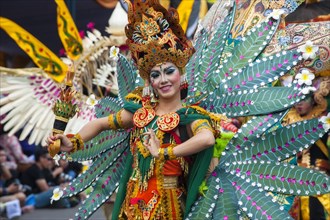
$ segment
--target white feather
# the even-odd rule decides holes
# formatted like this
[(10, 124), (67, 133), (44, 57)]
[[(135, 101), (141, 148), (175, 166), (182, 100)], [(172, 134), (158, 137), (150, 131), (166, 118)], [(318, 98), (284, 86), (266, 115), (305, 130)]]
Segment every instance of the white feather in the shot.
[(2, 88), (0, 88), (0, 93), (2, 94), (14, 91), (17, 91), (22, 89), (26, 89), (27, 87), (27, 85), (25, 84), (21, 84), (19, 85), (15, 85)]
[(27, 100), (30, 96), (30, 94), (27, 94), (25, 95), (20, 98), (1, 107), (1, 114), (4, 114), (8, 112), (14, 108), (19, 106)]
[(26, 108), (22, 110), (28, 109), (28, 111), (25, 115), (23, 111), (23, 113), (21, 121), (13, 128), (11, 129), (11, 133), (15, 133), (24, 126), (32, 114), (33, 114), (34, 110), (35, 112), (37, 107), (38, 109), (38, 105), (32, 105), (32, 104), (27, 108)]
[(20, 136), (20, 140), (24, 140), (34, 128), (37, 121), (38, 116), (42, 113), (43, 109), (44, 108), (40, 108), (40, 105), (39, 107), (34, 113), (31, 118), (25, 126)]
[[(5, 124), (4, 129), (5, 131), (9, 131), (11, 127), (12, 128), (16, 123), (18, 123), (20, 119), (20, 116), (18, 115), (15, 116), (10, 119), (12, 120), (10, 120)], [(10, 135), (12, 135), (11, 132)]]
[(7, 114), (3, 120), (0, 122), (5, 123), (6, 123), (6, 122), (11, 120), (13, 117), (18, 115), (23, 116), (22, 114), (24, 114), (24, 110), (29, 108), (30, 103), (28, 102), (24, 102), (24, 104), (23, 102), (21, 106), (20, 104), (20, 107), (15, 108)]

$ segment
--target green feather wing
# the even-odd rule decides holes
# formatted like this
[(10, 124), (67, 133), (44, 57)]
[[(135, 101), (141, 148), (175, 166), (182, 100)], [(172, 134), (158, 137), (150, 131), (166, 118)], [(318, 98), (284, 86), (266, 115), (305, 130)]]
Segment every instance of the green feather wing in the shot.
[[(267, 131), (268, 130), (282, 118), (284, 114), (282, 113), (278, 113), (274, 114), (270, 114), (257, 117), (253, 117), (242, 126), (237, 132), (227, 145), (226, 149), (227, 153), (229, 151), (233, 152), (236, 151), (241, 150), (242, 146), (246, 141), (250, 140), (254, 140), (261, 137), (261, 135)], [(222, 157), (222, 160), (226, 158)]]
[(289, 158), (307, 148), (325, 134), (325, 131), (322, 126), (318, 119), (314, 119), (310, 120), (296, 123), (289, 126), (283, 127), (271, 132), (264, 135), (260, 138), (256, 140), (247, 141), (243, 143), (241, 151), (236, 154), (232, 159), (232, 161), (262, 160), (269, 161), (282, 161)]
[(250, 184), (258, 186), (261, 191), (267, 191), (286, 194), (303, 196), (318, 195), (327, 193), (330, 189), (330, 178), (325, 174), (315, 170), (285, 163), (266, 161), (262, 160), (260, 161), (254, 161), (251, 163), (244, 163), (234, 162), (228, 165), (228, 168), (232, 174), (238, 176), (242, 179), (248, 180)]
[(250, 219), (292, 219), (288, 213), (284, 211), (284, 207), (280, 205), (274, 200), (273, 201), (267, 193), (256, 185), (236, 175), (232, 175), (231, 179), (233, 187), (234, 187), (234, 191), (237, 197), (239, 208), (238, 213), (241, 215), (246, 216)]
[(249, 90), (240, 90), (235, 92), (219, 95), (212, 93), (210, 93), (208, 100), (203, 101), (200, 105), (217, 113), (225, 114), (230, 117), (245, 116), (256, 115), (260, 115), (267, 114), (278, 111), (282, 111), (286, 109), (305, 98), (307, 97), (299, 91), (297, 87), (292, 86), (290, 87), (275, 87), (254, 89), (252, 88)]
[[(114, 164), (106, 170), (104, 171), (102, 175), (98, 177), (96, 182), (92, 184), (93, 190), (88, 196), (81, 206), (79, 207), (78, 211), (75, 215), (75, 219), (86, 219), (90, 217), (102, 204), (106, 202), (118, 187), (122, 172), (124, 171), (125, 165), (125, 153), (128, 153), (129, 149), (128, 147), (123, 155), (123, 156), (118, 159), (115, 164)], [(104, 163), (108, 163), (105, 160)]]
[(68, 196), (70, 197), (77, 194), (82, 191), (88, 187), (101, 176), (104, 172), (110, 168), (115, 168), (117, 165), (116, 164), (120, 163), (127, 154), (128, 146), (128, 140), (125, 141), (112, 150), (102, 153), (99, 157), (94, 159), (93, 164), (89, 168), (89, 169), (84, 172), (71, 181), (68, 187), (64, 191), (64, 196)]
[(101, 99), (96, 106), (95, 110), (97, 118), (107, 117), (108, 115), (113, 114), (117, 112), (123, 107), (123, 103), (121, 99), (110, 97), (104, 97), (106, 98)]
[(113, 149), (115, 149), (124, 142), (129, 137), (129, 133), (125, 131), (122, 132), (116, 131), (107, 130), (107, 131), (102, 132), (94, 138), (88, 142), (84, 143), (84, 149), (75, 152), (70, 154), (67, 154), (67, 157), (71, 157), (73, 161), (84, 161), (96, 158), (101, 154), (106, 151)]
[(121, 100), (124, 100), (127, 94), (134, 90), (135, 86), (135, 82), (137, 78), (137, 71), (134, 65), (126, 59), (126, 57), (120, 54), (119, 53), (119, 58), (117, 64), (117, 78), (119, 91), (118, 95)]
[(218, 93), (223, 93), (235, 91), (240, 90), (247, 90), (251, 88), (255, 89), (266, 85), (276, 80), (281, 76), (282, 76), (289, 70), (298, 63), (301, 58), (300, 54), (295, 49), (290, 51), (284, 51), (273, 56), (273, 55), (259, 59), (251, 63), (242, 70), (239, 70), (239, 73), (233, 73), (233, 76), (229, 77), (221, 82), (219, 89), (221, 91), (215, 91)]
[(215, 76), (214, 72), (216, 72), (218, 68), (219, 62), (227, 40), (230, 30), (231, 26), (233, 22), (234, 8), (219, 26), (209, 39), (210, 35), (203, 29), (201, 30), (200, 35), (197, 39), (196, 45), (199, 45), (196, 52), (190, 60), (187, 66), (187, 77), (190, 83), (189, 88), (191, 88), (188, 92), (189, 102), (193, 103), (197, 102), (201, 95), (212, 89), (206, 82), (211, 78)]
[(239, 73), (241, 69), (242, 69), (255, 60), (258, 56), (264, 49), (272, 38), (278, 26), (279, 21), (273, 20), (269, 20), (261, 23), (254, 27), (248, 32), (246, 36), (242, 38), (241, 42), (235, 47), (231, 56), (227, 59), (223, 61), (223, 66), (220, 66), (221, 74), (224, 77), (226, 73), (231, 76), (234, 73)]
[(225, 219), (227, 216), (227, 219), (238, 219), (237, 213), (238, 207), (238, 203), (237, 198), (234, 192), (232, 184), (228, 178), (228, 174), (219, 171), (219, 175), (215, 172), (213, 172), (211, 177), (208, 180), (208, 189), (205, 196), (201, 197), (196, 201), (186, 219), (198, 220), (201, 219)]

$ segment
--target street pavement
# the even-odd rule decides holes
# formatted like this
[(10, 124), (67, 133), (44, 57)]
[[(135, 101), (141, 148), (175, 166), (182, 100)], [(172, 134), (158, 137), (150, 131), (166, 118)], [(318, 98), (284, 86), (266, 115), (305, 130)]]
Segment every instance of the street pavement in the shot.
[[(67, 209), (37, 209), (32, 211), (32, 212), (24, 214), (18, 219), (20, 220), (70, 220), (74, 219), (74, 216), (77, 211), (79, 206), (76, 207)], [(104, 220), (106, 219), (103, 213), (103, 210), (100, 208), (91, 216), (89, 220)]]

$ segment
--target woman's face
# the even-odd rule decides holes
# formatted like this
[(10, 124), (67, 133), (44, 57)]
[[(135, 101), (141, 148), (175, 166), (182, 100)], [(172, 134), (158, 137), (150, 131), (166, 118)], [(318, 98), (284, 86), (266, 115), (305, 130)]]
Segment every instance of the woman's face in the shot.
[(180, 89), (180, 81), (181, 77), (179, 69), (172, 63), (168, 62), (165, 62), (152, 68), (150, 75), (150, 82), (152, 87), (157, 95), (162, 98), (170, 98), (179, 93)]

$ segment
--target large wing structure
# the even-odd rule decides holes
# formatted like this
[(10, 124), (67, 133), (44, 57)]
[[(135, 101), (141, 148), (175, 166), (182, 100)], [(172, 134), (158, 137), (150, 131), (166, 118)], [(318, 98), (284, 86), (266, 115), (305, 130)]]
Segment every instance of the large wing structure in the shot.
[[(187, 66), (190, 84), (187, 102), (191, 104), (196, 103), (212, 112), (224, 114), (230, 117), (253, 116), (235, 135), (222, 153), (219, 164), (207, 180), (207, 190), (195, 203), (186, 219), (292, 219), (277, 200), (270, 196), (269, 192), (281, 194), (308, 196), (329, 193), (330, 189), (330, 178), (321, 172), (293, 165), (287, 163), (288, 159), (307, 148), (326, 133), (322, 123), (317, 119), (296, 123), (289, 126), (276, 128), (277, 124), (282, 118), (286, 110), (296, 103), (307, 97), (300, 84), (295, 83), (286, 87), (272, 87), (271, 83), (291, 71), (296, 71), (307, 66), (311, 62), (302, 60), (302, 53), (297, 48), (309, 39), (320, 44), (320, 48), (329, 47), (321, 44), (328, 41), (329, 35), (318, 35), (318, 39), (308, 38), (307, 34), (301, 36), (299, 44), (292, 45), (294, 40), (279, 48), (277, 44), (284, 37), (283, 30), (279, 30), (280, 19), (276, 20), (270, 17), (259, 20), (253, 25), (246, 29), (246, 24), (239, 24), (238, 20), (242, 18), (242, 7), (234, 6), (226, 13), (220, 13), (221, 21), (216, 18), (208, 17), (209, 20), (219, 21), (216, 29), (204, 21), (205, 27), (200, 27), (195, 42), (197, 50)], [(294, 28), (318, 27), (318, 25), (299, 24), (288, 26), (286, 31), (292, 34)], [(248, 10), (249, 6), (256, 5), (262, 1), (252, 1), (243, 6)], [(288, 12), (296, 8), (284, 7), (290, 4), (287, 0), (282, 7)], [(323, 68), (328, 61), (322, 57), (319, 61)], [(237, 28), (245, 26), (244, 31), (237, 31)], [(267, 15), (273, 10), (269, 9)], [(240, 37), (234, 38), (235, 34)]]
[[(72, 181), (64, 190), (64, 196), (70, 196), (75, 195), (86, 189), (87, 187), (91, 187), (92, 191), (79, 209), (76, 215), (77, 220), (87, 218), (91, 215), (105, 202), (109, 199), (118, 186), (125, 163), (129, 160), (129, 131), (124, 130), (120, 131), (113, 131), (109, 130), (103, 132), (88, 142), (84, 144), (84, 149), (70, 154), (62, 154), (61, 158), (68, 158), (68, 157), (74, 161), (83, 161), (90, 160), (94, 162), (87, 170)], [(123, 107), (123, 101), (125, 96), (130, 92), (135, 89), (136, 86), (134, 82), (138, 80), (136, 71), (129, 61), (124, 56), (120, 55), (117, 63), (119, 92), (118, 93), (118, 98), (107, 97), (100, 100), (96, 107), (96, 115), (98, 118), (105, 117), (118, 111)]]
[[(4, 124), (4, 130), (9, 132), (9, 135), (13, 135), (18, 132), (20, 140), (28, 139), (29, 144), (44, 144), (47, 137), (50, 134), (55, 118), (52, 108), (54, 101), (59, 97), (61, 85), (52, 80), (46, 73), (41, 70), (36, 68), (26, 69), (11, 69), (0, 67), (3, 81), (0, 90), (1, 95), (0, 104), (1, 113), (5, 117), (0, 121)], [(75, 132), (85, 123), (94, 118), (93, 109), (89, 108), (84, 102), (83, 100), (75, 99), (74, 102), (85, 112), (81, 112), (80, 117), (75, 116), (73, 120), (68, 125), (66, 131), (68, 132)]]
[[(1, 18), (0, 19), (9, 24), (1, 27), (17, 42), (17, 44), (26, 51), (39, 68), (12, 69), (8, 68), (0, 67), (1, 76), (0, 101), (0, 108), (1, 114), (5, 116), (1, 121), (4, 126), (4, 130), (11, 135), (15, 134), (18, 135), (20, 140), (28, 139), (29, 144), (41, 145), (46, 146), (45, 140), (51, 132), (55, 120), (55, 116), (52, 110), (55, 101), (59, 98), (61, 89), (67, 68), (65, 62), (66, 58), (61, 60), (31, 34), (9, 19)], [(74, 59), (73, 63), (75, 71), (75, 75), (73, 83), (74, 88), (77, 92), (73, 101), (79, 107), (79, 112), (68, 123), (65, 133), (77, 133), (87, 122), (96, 118), (94, 107), (86, 103), (90, 95), (95, 94), (97, 98), (104, 97), (108, 95), (115, 96), (118, 94), (118, 85), (117, 78), (116, 59), (109, 56), (111, 48), (115, 43), (110, 37), (102, 36), (99, 30), (87, 31), (87, 35), (84, 39), (80, 39), (74, 23), (63, 1), (57, 1), (59, 9), (58, 11), (59, 33), (64, 46), (68, 51), (68, 57)], [(106, 88), (110, 88), (110, 92), (106, 93)]]

